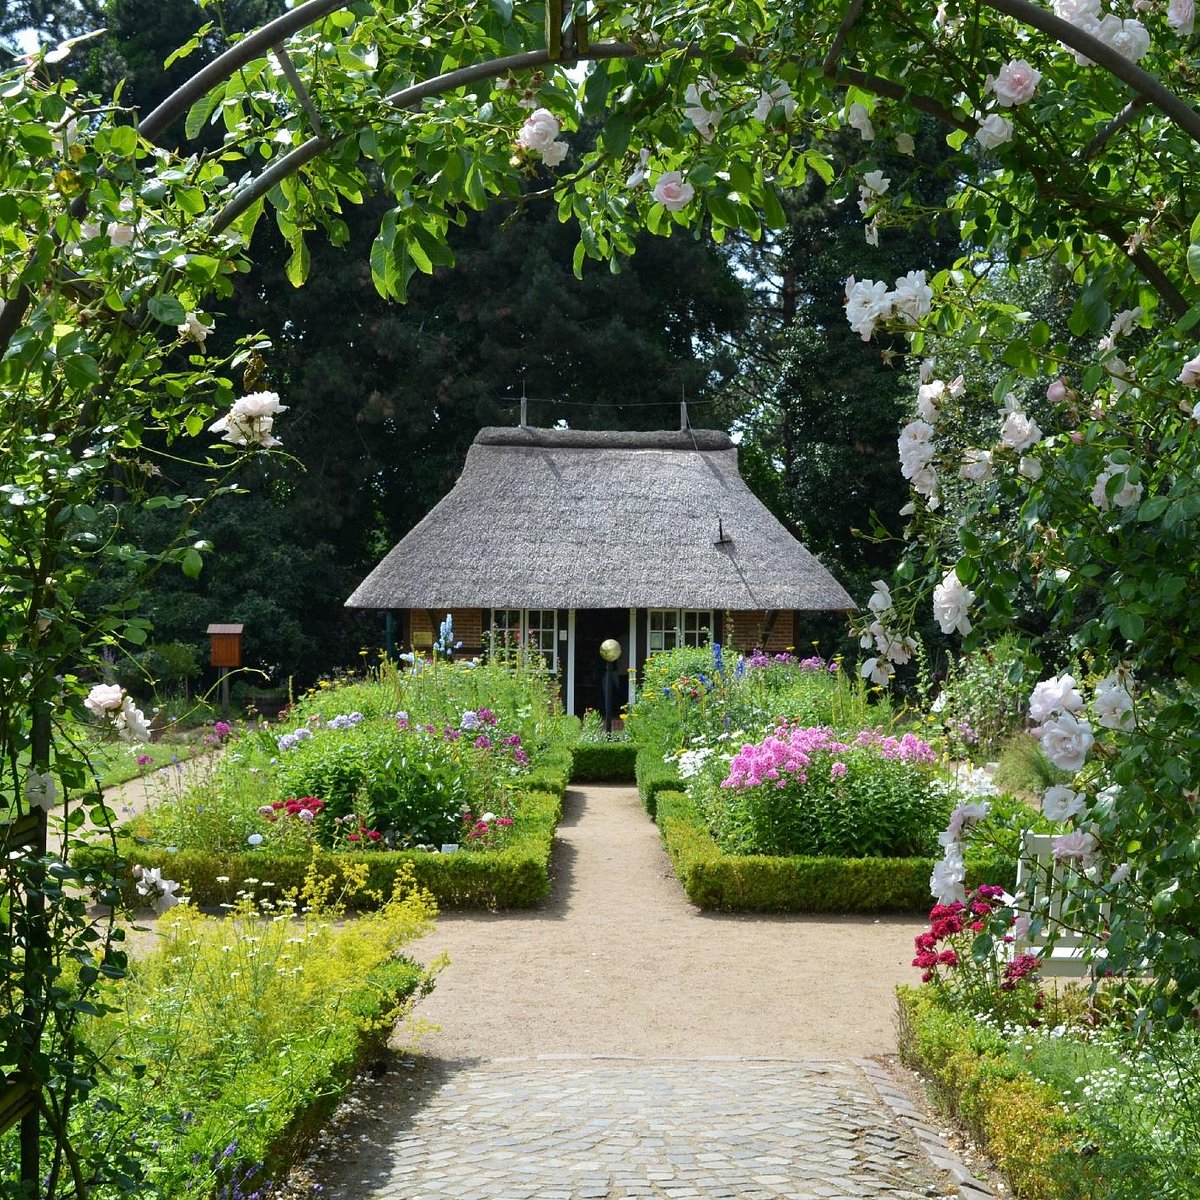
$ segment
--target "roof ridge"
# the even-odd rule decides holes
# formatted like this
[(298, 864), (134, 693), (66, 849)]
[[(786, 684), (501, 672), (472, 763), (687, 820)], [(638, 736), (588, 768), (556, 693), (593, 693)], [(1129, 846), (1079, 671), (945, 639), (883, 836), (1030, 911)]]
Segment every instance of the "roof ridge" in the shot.
[(594, 449), (645, 449), (723, 451), (735, 449), (735, 444), (728, 433), (720, 430), (695, 429), (638, 431), (630, 430), (578, 430), (551, 428), (490, 426), (482, 429), (473, 441), (475, 445)]

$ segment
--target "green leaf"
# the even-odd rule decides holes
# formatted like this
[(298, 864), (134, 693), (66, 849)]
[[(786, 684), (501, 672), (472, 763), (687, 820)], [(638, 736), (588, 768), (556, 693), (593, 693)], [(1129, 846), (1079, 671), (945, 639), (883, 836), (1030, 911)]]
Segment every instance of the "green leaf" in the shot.
[(148, 305), (149, 312), (155, 319), (166, 325), (177, 326), (183, 323), (186, 319), (186, 312), (180, 301), (174, 296), (167, 294), (160, 294), (150, 298)]
[(60, 364), (69, 385), (75, 390), (84, 390), (92, 385), (99, 384), (101, 380), (100, 368), (94, 358), (84, 353), (78, 353), (61, 358)]
[(1142, 522), (1152, 522), (1158, 520), (1166, 510), (1170, 503), (1170, 499), (1165, 496), (1152, 496), (1142, 502), (1137, 513), (1137, 519)]
[(307, 278), (311, 263), (310, 253), (305, 240), (302, 234), (298, 234), (292, 244), (292, 253), (289, 257), (285, 266), (285, 274), (291, 284), (295, 287), (300, 288)]
[(762, 190), (762, 214), (767, 227), (771, 229), (781, 229), (787, 227), (787, 218), (785, 212), (773, 187), (769, 185)]
[(1116, 609), (1116, 616), (1117, 626), (1124, 637), (1129, 641), (1135, 643), (1139, 642), (1145, 630), (1145, 623), (1143, 618), (1135, 612), (1125, 609)]
[(433, 274), (433, 264), (424, 248), (416, 237), (412, 237), (405, 242), (404, 249), (420, 271), (428, 276)]
[(183, 555), (181, 562), (181, 567), (184, 575), (192, 579), (197, 579), (200, 575), (203, 565), (202, 555), (193, 548), (188, 548)]
[(967, 140), (968, 135), (965, 130), (958, 129), (947, 135), (946, 140), (947, 144), (955, 151), (960, 151)]
[(1187, 249), (1186, 259), (1188, 268), (1193, 280), (1200, 281), (1200, 243), (1193, 242)]

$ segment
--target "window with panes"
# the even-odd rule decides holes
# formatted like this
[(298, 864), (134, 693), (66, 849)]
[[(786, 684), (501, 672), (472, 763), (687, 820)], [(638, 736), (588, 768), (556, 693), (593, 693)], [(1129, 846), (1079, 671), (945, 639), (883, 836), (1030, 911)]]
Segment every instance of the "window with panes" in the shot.
[(647, 651), (651, 654), (681, 647), (696, 647), (706, 645), (711, 638), (712, 622), (712, 610), (676, 610), (650, 609), (648, 613), (648, 634)]
[(543, 656), (551, 672), (557, 670), (557, 610), (534, 610), (492, 609), (491, 626), (496, 646), (514, 648), (518, 646), (539, 651)]

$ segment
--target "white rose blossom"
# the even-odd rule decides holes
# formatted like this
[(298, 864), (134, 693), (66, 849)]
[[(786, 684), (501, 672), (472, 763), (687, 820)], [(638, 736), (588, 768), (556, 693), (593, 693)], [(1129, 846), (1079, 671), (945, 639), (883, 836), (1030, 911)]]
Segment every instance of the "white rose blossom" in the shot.
[(997, 113), (992, 113), (979, 123), (975, 136), (980, 145), (985, 149), (991, 150), (1012, 140), (1014, 126), (1011, 121)]
[(932, 288), (927, 284), (925, 272), (921, 270), (909, 272), (896, 280), (892, 303), (896, 314), (904, 316), (914, 323), (931, 313), (933, 295)]
[(1167, 7), (1167, 22), (1180, 36), (1190, 36), (1194, 31), (1195, 9), (1194, 0), (1169, 0)]
[(207, 337), (215, 330), (215, 322), (206, 325), (195, 312), (187, 312), (185, 322), (177, 327), (178, 332), (183, 340), (193, 341), (203, 348)]
[(889, 586), (884, 580), (877, 580), (872, 582), (873, 592), (867, 603), (868, 609), (873, 613), (879, 615), (890, 611), (894, 607)]
[(272, 436), (272, 429), (274, 416), (288, 409), (280, 403), (278, 394), (273, 392), (256, 392), (240, 398), (234, 402), (228, 414), (212, 424), (208, 431), (224, 434), (223, 440), (234, 445), (267, 449), (281, 445), (280, 441)]
[(975, 593), (965, 586), (958, 577), (955, 569), (951, 569), (934, 589), (933, 598), (933, 606), (934, 616), (942, 632), (948, 634), (956, 631), (965, 635), (971, 633), (972, 625), (967, 614), (970, 606), (975, 600)]
[(964, 884), (966, 871), (963, 854), (954, 847), (949, 847), (943, 859), (933, 869), (930, 880), (931, 893), (941, 905), (956, 902), (964, 902), (966, 897)]
[(870, 280), (856, 281), (852, 275), (846, 282), (846, 314), (849, 325), (865, 341), (870, 341), (877, 322), (890, 318), (893, 313), (893, 298), (885, 282)]
[(1039, 682), (1034, 688), (1029, 703), (1029, 720), (1039, 724), (1059, 712), (1080, 713), (1085, 704), (1075, 679), (1068, 673)]
[(919, 385), (917, 397), (917, 412), (921, 420), (931, 425), (936, 422), (938, 414), (938, 407), (945, 397), (947, 389), (945, 382), (938, 378), (927, 383), (923, 383)]
[(541, 156), (543, 163), (548, 166), (556, 166), (560, 164), (565, 156), (568, 148), (566, 142), (555, 140), (542, 149)]
[(1114, 672), (1102, 679), (1097, 685), (1094, 700), (1094, 707), (1098, 723), (1101, 727), (1113, 730), (1127, 730), (1134, 727), (1133, 699), (1127, 684), (1127, 678), (1120, 673)]
[(1043, 474), (1043, 466), (1039, 459), (1029, 456), (1022, 456), (1019, 461), (1018, 468), (1019, 473), (1024, 477), (1029, 479), (1035, 481), (1041, 478)]
[(1015, 59), (1004, 65), (996, 77), (988, 77), (984, 85), (994, 93), (998, 105), (1005, 108), (1019, 106), (1029, 102), (1033, 98), (1042, 77), (1040, 72), (1023, 59)]
[(143, 712), (138, 708), (132, 698), (126, 694), (123, 700), (121, 709), (114, 717), (114, 725), (121, 740), (133, 743), (143, 743), (151, 740), (151, 730)]
[(1078, 793), (1063, 785), (1056, 785), (1046, 790), (1042, 799), (1042, 811), (1048, 819), (1058, 822), (1065, 822), (1082, 814), (1086, 807), (1087, 801), (1086, 793)]
[(1193, 388), (1200, 387), (1200, 353), (1185, 363), (1177, 379), (1179, 383), (1186, 387)]
[(894, 673), (894, 667), (883, 657), (873, 657), (865, 661), (859, 668), (860, 675), (881, 687), (886, 687)]
[(685, 91), (686, 104), (684, 113), (704, 141), (711, 141), (723, 114), (722, 108), (715, 103), (716, 89), (709, 79), (688, 85)]
[(1033, 732), (1041, 742), (1043, 750), (1052, 763), (1061, 770), (1075, 772), (1083, 766), (1094, 740), (1090, 724), (1068, 712), (1063, 712), (1045, 722)]
[(935, 452), (932, 442), (934, 431), (933, 427), (925, 421), (915, 420), (902, 427), (898, 440), (898, 447), (902, 473), (905, 478), (911, 480), (931, 462)]
[(1003, 422), (1000, 434), (1000, 441), (1006, 446), (1020, 453), (1032, 448), (1042, 438), (1042, 432), (1036, 422), (1023, 413), (1014, 411), (1008, 413)]
[(753, 114), (756, 119), (765, 123), (773, 109), (777, 106), (781, 108), (785, 122), (791, 119), (795, 112), (796, 104), (790, 87), (785, 81), (781, 81), (772, 88), (760, 91)]
[(49, 773), (39, 773), (30, 771), (26, 776), (23, 788), (23, 796), (30, 809), (39, 808), (48, 811), (54, 807), (58, 797), (58, 785), (55, 776)]
[[(1128, 475), (1132, 469), (1131, 465), (1117, 464), (1110, 459), (1105, 468), (1098, 476), (1091, 493), (1091, 499), (1098, 509), (1104, 512), (1114, 505), (1120, 508), (1127, 508), (1137, 505), (1140, 501), (1144, 490), (1142, 484), (1129, 482)], [(1111, 497), (1108, 492), (1109, 481), (1119, 476), (1123, 480), (1120, 487)]]
[(1122, 19), (1112, 13), (1102, 18), (1097, 29), (1093, 31), (1096, 37), (1118, 53), (1132, 62), (1137, 62), (1148, 52), (1151, 43), (1148, 31), (1136, 18)]
[(650, 151), (644, 147), (639, 153), (638, 163), (634, 170), (626, 179), (626, 187), (632, 189), (643, 185), (647, 176), (647, 169)]
[(178, 882), (163, 878), (161, 868), (138, 866), (133, 867), (137, 893), (149, 902), (156, 912), (161, 914), (182, 901), (182, 897), (178, 895), (180, 886)]
[(852, 127), (857, 130), (864, 141), (874, 140), (875, 132), (867, 109), (861, 102), (855, 102), (850, 105), (847, 114), (847, 123)]
[(991, 452), (983, 449), (967, 449), (964, 454), (959, 470), (960, 477), (974, 483), (984, 483), (989, 481), (994, 477), (993, 458)]

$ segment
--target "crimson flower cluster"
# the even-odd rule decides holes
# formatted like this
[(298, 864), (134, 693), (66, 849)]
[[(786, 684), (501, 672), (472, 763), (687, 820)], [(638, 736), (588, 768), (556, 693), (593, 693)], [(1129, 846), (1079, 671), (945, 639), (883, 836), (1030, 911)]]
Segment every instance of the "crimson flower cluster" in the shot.
[(1003, 889), (993, 885), (981, 885), (967, 897), (966, 903), (958, 901), (933, 906), (930, 913), (930, 929), (918, 935), (914, 941), (917, 953), (911, 964), (923, 970), (922, 983), (935, 980), (937, 966), (956, 967), (959, 963), (958, 951), (952, 946), (938, 947), (964, 932), (979, 933), (986, 930), (988, 919), (1002, 903)]
[(310, 824), (325, 806), (323, 801), (313, 795), (305, 797), (278, 800), (268, 805), (261, 806), (258, 811), (263, 818), (270, 822), (276, 822), (281, 815), (297, 819)]

